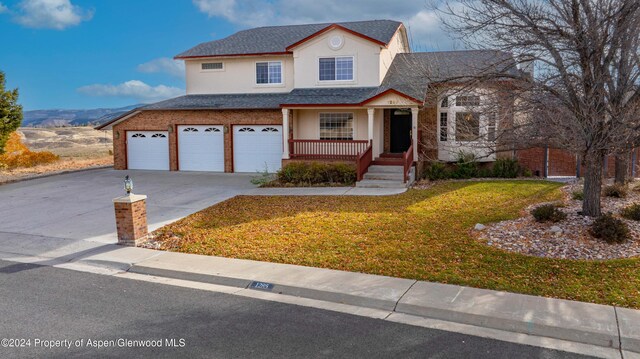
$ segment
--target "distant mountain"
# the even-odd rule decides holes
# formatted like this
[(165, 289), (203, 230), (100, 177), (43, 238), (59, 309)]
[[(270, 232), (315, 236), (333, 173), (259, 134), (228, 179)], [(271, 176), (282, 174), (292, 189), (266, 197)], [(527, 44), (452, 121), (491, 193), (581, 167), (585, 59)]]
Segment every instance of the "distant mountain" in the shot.
[(81, 110), (39, 110), (25, 111), (22, 127), (54, 127), (77, 126), (95, 126), (105, 122), (121, 114), (131, 110), (142, 105), (132, 105), (127, 107), (117, 108), (105, 108)]

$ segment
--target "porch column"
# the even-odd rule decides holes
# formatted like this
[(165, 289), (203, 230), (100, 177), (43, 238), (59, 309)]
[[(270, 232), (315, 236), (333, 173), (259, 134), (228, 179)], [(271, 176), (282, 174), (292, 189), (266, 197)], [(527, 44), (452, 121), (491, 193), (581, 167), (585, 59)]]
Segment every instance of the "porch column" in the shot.
[(284, 159), (288, 159), (290, 158), (289, 147), (289, 109), (284, 109), (283, 107), (282, 111), (283, 119), (283, 153), (282, 158)]
[(369, 108), (367, 109), (368, 119), (368, 140), (373, 140), (374, 132), (374, 119), (375, 109), (373, 108)]
[(418, 117), (419, 109), (417, 108), (411, 108), (412, 120), (412, 131), (411, 129), (412, 139), (413, 151), (414, 161), (418, 161)]

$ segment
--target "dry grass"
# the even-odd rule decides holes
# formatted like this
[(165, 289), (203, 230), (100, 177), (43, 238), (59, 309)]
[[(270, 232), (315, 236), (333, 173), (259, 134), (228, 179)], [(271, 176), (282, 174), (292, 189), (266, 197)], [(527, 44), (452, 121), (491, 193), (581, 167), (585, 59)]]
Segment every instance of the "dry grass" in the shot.
[(560, 184), (540, 181), (475, 181), (471, 182), (444, 182), (424, 190), (411, 190), (402, 195), (379, 197), (253, 197), (245, 196), (237, 197), (202, 211), (157, 231), (157, 238), (165, 250), (311, 266), (463, 285), (537, 295), (640, 308), (640, 259), (597, 261), (576, 261), (530, 257), (493, 248), (473, 239), (470, 232), (476, 223), (488, 223), (517, 218), (525, 207), (538, 202), (556, 200), (561, 197)]
[[(69, 128), (21, 128), (18, 132), (24, 145), (20, 144), (20, 148), (15, 148), (10, 152), (28, 152), (36, 155), (22, 156), (14, 161), (18, 168), (0, 169), (0, 184), (50, 174), (93, 167), (113, 165), (113, 158), (110, 152), (112, 148), (110, 132), (97, 131), (89, 127), (71, 127)], [(8, 167), (17, 167), (12, 164)]]

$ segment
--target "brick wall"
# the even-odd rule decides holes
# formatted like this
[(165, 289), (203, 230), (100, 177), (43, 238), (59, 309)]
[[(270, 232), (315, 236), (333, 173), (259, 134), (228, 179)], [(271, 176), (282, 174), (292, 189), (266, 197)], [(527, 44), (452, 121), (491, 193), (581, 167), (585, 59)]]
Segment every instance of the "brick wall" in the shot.
[[(575, 154), (565, 150), (550, 148), (548, 154), (548, 176), (576, 176), (577, 172), (577, 165), (579, 160)], [(530, 169), (534, 175), (539, 171), (541, 177), (544, 175), (545, 160), (544, 158), (546, 149), (539, 147), (516, 151), (516, 157), (522, 167)], [(605, 162), (605, 167), (603, 173), (604, 177), (614, 177), (615, 173), (615, 160), (614, 156), (608, 156)], [(633, 168), (632, 154), (629, 154), (629, 163), (628, 172), (631, 177)], [(581, 164), (580, 169), (580, 176), (584, 176), (585, 168)], [(636, 154), (640, 154), (640, 149), (636, 149)]]
[(132, 203), (120, 202), (114, 202), (117, 229), (118, 241), (123, 244), (131, 245), (135, 245), (136, 240), (142, 239), (146, 237), (148, 233), (147, 221), (146, 204), (146, 200), (140, 200)]
[(175, 171), (179, 168), (178, 154), (177, 125), (225, 125), (224, 141), (225, 159), (225, 172), (233, 172), (232, 148), (233, 144), (232, 133), (232, 125), (265, 125), (269, 124), (282, 125), (282, 110), (190, 110), (188, 111), (145, 111), (118, 124), (113, 127), (114, 161), (114, 169), (127, 169), (126, 160), (126, 131), (165, 131), (170, 130), (169, 137), (169, 148), (170, 170)]

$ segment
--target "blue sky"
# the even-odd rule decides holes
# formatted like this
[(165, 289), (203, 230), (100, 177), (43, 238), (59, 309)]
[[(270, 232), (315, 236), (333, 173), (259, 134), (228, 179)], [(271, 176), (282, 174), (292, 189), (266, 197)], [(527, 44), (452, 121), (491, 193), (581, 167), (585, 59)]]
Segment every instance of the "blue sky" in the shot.
[(348, 2), (336, 0), (196, 0), (190, 1), (140, 0), (0, 0), (0, 32), (2, 39), (2, 49), (0, 53), (0, 69), (6, 73), (8, 88), (20, 88), (20, 101), (26, 110), (61, 108), (79, 108), (117, 107), (146, 102), (152, 102), (183, 94), (185, 85), (180, 63), (170, 60), (173, 56), (201, 42), (222, 38), (240, 29), (249, 27), (295, 23), (324, 22), (387, 18), (403, 21), (410, 29), (414, 44), (421, 49), (451, 49), (451, 41), (441, 33), (436, 16), (424, 6), (424, 0), (405, 0), (402, 5), (386, 0), (352, 0)]

